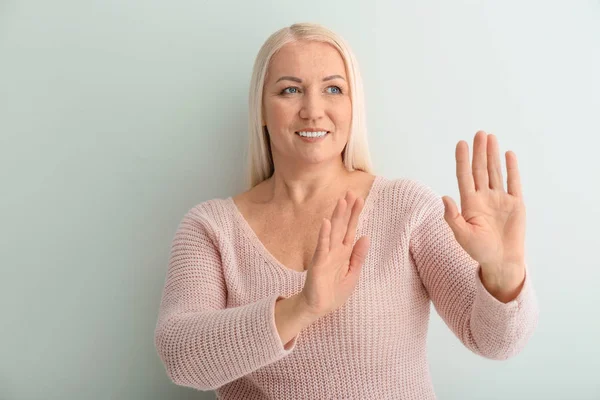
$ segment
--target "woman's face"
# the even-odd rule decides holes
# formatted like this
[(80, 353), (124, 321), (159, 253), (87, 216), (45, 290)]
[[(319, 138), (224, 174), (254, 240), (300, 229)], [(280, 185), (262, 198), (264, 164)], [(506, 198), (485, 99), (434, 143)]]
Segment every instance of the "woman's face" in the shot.
[[(270, 136), (273, 159), (276, 164), (288, 163), (318, 163), (339, 158), (346, 144), (349, 135), (352, 110), (348, 82), (342, 57), (334, 47), (326, 43), (311, 41), (298, 41), (284, 45), (272, 59), (267, 72), (263, 94), (263, 126), (266, 125)], [(317, 141), (309, 142), (302, 139), (296, 132), (316, 128), (330, 132), (325, 137)]]

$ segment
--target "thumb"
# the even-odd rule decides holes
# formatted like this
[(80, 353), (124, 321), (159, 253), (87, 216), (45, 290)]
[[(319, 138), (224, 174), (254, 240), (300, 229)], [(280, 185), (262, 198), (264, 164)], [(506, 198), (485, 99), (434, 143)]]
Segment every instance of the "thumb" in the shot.
[(461, 239), (465, 237), (468, 230), (467, 224), (463, 216), (459, 213), (458, 208), (456, 204), (452, 198), (448, 196), (443, 196), (442, 199), (445, 209), (444, 218), (452, 230), (454, 234), (457, 241), (461, 242)]

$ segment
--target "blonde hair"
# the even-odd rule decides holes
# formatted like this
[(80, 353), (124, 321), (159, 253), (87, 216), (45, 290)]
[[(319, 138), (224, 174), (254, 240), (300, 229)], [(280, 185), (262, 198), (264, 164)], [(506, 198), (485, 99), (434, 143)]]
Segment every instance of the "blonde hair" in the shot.
[(349, 83), (352, 108), (351, 127), (348, 141), (342, 154), (342, 158), (347, 171), (361, 170), (372, 174), (373, 170), (368, 148), (363, 86), (356, 58), (349, 46), (343, 38), (321, 25), (310, 23), (297, 23), (288, 27), (282, 28), (271, 35), (260, 48), (254, 63), (249, 92), (249, 135), (247, 183), (249, 189), (270, 177), (274, 171), (274, 167), (268, 133), (262, 124), (263, 110), (262, 101), (265, 78), (270, 60), (277, 51), (286, 44), (299, 40), (318, 41), (328, 43), (334, 46), (343, 58)]

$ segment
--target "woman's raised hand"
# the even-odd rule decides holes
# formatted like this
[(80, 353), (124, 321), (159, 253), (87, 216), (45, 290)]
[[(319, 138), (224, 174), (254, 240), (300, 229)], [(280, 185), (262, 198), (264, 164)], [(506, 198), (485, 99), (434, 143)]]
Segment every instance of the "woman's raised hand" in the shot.
[(360, 213), (364, 206), (364, 200), (354, 195), (351, 191), (347, 191), (345, 198), (339, 199), (331, 218), (324, 218), (319, 233), (317, 246), (307, 273), (306, 280), (300, 298), (307, 311), (313, 315), (320, 317), (325, 315), (343, 305), (352, 293), (358, 281), (369, 247), (369, 240), (367, 236), (363, 236), (353, 245)]

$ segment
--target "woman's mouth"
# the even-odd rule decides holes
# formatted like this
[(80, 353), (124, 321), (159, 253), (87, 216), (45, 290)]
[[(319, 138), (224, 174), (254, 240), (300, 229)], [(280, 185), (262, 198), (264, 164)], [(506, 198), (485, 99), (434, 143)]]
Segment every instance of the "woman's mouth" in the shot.
[(301, 132), (295, 132), (296, 135), (301, 139), (306, 142), (312, 143), (313, 142), (317, 142), (323, 139), (328, 136), (330, 132), (329, 131), (311, 132), (305, 132), (299, 131)]

